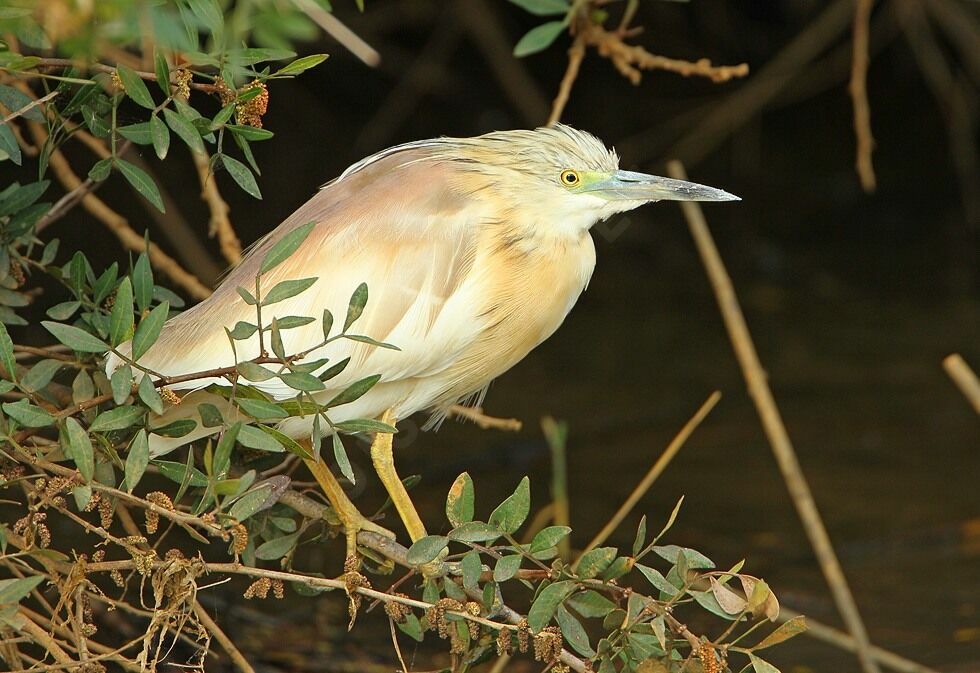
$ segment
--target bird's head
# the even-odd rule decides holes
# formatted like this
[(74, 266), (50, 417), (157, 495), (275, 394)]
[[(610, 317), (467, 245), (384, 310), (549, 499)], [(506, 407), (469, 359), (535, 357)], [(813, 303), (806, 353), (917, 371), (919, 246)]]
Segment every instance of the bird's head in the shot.
[(558, 125), (532, 130), (499, 131), (463, 141), (461, 155), (472, 170), (491, 180), (493, 196), (507, 198), (516, 208), (539, 215), (539, 221), (551, 223), (569, 233), (582, 233), (613, 214), (631, 210), (644, 204), (663, 200), (686, 201), (728, 201), (739, 199), (728, 192), (699, 184), (619, 169), (619, 157), (594, 136), (565, 125)]

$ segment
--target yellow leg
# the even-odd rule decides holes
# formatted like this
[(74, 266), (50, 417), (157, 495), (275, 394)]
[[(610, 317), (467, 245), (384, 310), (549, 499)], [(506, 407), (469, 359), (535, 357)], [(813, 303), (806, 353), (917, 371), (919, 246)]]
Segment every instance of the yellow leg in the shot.
[(362, 515), (346, 494), (340, 484), (322, 460), (306, 459), (305, 463), (321, 487), (345, 528), (347, 557), (356, 557), (356, 540), (358, 532), (362, 530), (371, 531), (393, 539), (395, 535), (390, 531), (374, 523)]
[[(371, 455), (373, 464), (401, 518), (413, 542), (427, 535), (425, 528), (404, 486), (396, 472), (393, 458), (392, 443), (393, 435), (386, 433), (377, 433), (371, 445)], [(390, 409), (382, 416), (381, 421), (393, 426), (397, 422)]]

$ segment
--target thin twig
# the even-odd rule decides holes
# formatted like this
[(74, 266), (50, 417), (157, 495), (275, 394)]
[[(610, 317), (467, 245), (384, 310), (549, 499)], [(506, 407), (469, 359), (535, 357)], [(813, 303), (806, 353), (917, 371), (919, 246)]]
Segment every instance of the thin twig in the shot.
[[(76, 68), (80, 70), (100, 72), (110, 74), (115, 73), (117, 69), (115, 66), (98, 63), (87, 63), (70, 59), (62, 58), (41, 58), (32, 68), (48, 67), (67, 68)], [(189, 82), (190, 89), (213, 93), (217, 90), (215, 85), (195, 82)], [(134, 70), (135, 74), (142, 79), (153, 81), (157, 80), (156, 73)], [(176, 83), (172, 79), (170, 83)]]
[(18, 117), (23, 115), (36, 107), (45, 103), (59, 95), (60, 91), (55, 90), (38, 99), (34, 100), (25, 106), (13, 111), (0, 122), (0, 126), (5, 124)]
[(582, 555), (602, 544), (619, 526), (666, 468), (694, 431), (707, 416), (721, 398), (721, 393), (715, 390), (671, 441), (667, 447), (633, 491), (603, 528), (583, 550)]
[(980, 380), (964, 359), (959, 353), (953, 353), (945, 358), (942, 364), (947, 373), (966, 398), (975, 411), (980, 415)]
[(226, 652), (231, 660), (238, 669), (244, 673), (255, 673), (255, 670), (229, 637), (211, 617), (199, 602), (195, 600), (194, 607), (194, 611), (201, 623), (211, 634), (218, 642)]
[(371, 67), (377, 67), (382, 59), (378, 52), (332, 14), (311, 0), (293, 0), (293, 4), (303, 12), (313, 21), (361, 61)]
[(210, 213), (208, 232), (211, 237), (217, 237), (222, 254), (229, 264), (235, 266), (242, 260), (242, 246), (229, 218), (230, 207), (222, 197), (210, 168), (209, 155), (205, 152), (191, 152), (201, 188), (201, 197), (208, 206)]
[[(730, 278), (709, 230), (700, 205), (696, 202), (680, 202), (681, 206), (710, 280), (751, 397), (754, 403), (785, 482), (842, 617), (857, 645), (858, 658), (865, 673), (879, 673), (879, 667), (869, 653), (870, 643), (868, 634), (824, 524), (768, 383), (768, 379), (754, 345)], [(668, 164), (668, 174), (673, 178), (686, 179), (686, 172), (681, 162), (673, 161)]]
[(562, 113), (569, 99), (572, 88), (576, 80), (586, 53), (585, 36), (582, 32), (576, 37), (568, 51), (568, 63), (557, 93), (552, 104), (551, 112), (547, 121), (547, 126), (557, 123), (561, 118)]
[(874, 192), (876, 185), (876, 178), (872, 160), (874, 145), (870, 119), (870, 108), (866, 87), (869, 62), (869, 26), (871, 13), (874, 5), (874, 0), (857, 0), (855, 4), (852, 41), (853, 46), (851, 75), (848, 89), (852, 99), (853, 111), (853, 121), (856, 140), (856, 155), (855, 166), (863, 189), (867, 192)]

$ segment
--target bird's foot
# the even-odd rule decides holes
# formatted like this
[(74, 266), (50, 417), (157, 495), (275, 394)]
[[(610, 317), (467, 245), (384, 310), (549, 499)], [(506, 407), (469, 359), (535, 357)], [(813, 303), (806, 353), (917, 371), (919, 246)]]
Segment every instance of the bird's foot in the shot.
[(395, 533), (377, 524), (363, 515), (353, 506), (347, 511), (337, 513), (343, 526), (346, 539), (347, 564), (352, 558), (357, 560), (357, 537), (359, 532), (363, 531), (375, 533), (391, 540), (397, 539)]

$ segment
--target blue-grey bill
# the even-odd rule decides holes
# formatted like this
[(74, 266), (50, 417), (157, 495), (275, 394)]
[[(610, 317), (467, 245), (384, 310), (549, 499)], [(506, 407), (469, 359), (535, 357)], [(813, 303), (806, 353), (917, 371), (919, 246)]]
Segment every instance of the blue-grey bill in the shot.
[(723, 190), (691, 182), (635, 172), (619, 170), (607, 180), (591, 185), (587, 191), (598, 193), (606, 198), (617, 200), (630, 200), (653, 201), (667, 200), (680, 201), (737, 201), (741, 198)]

